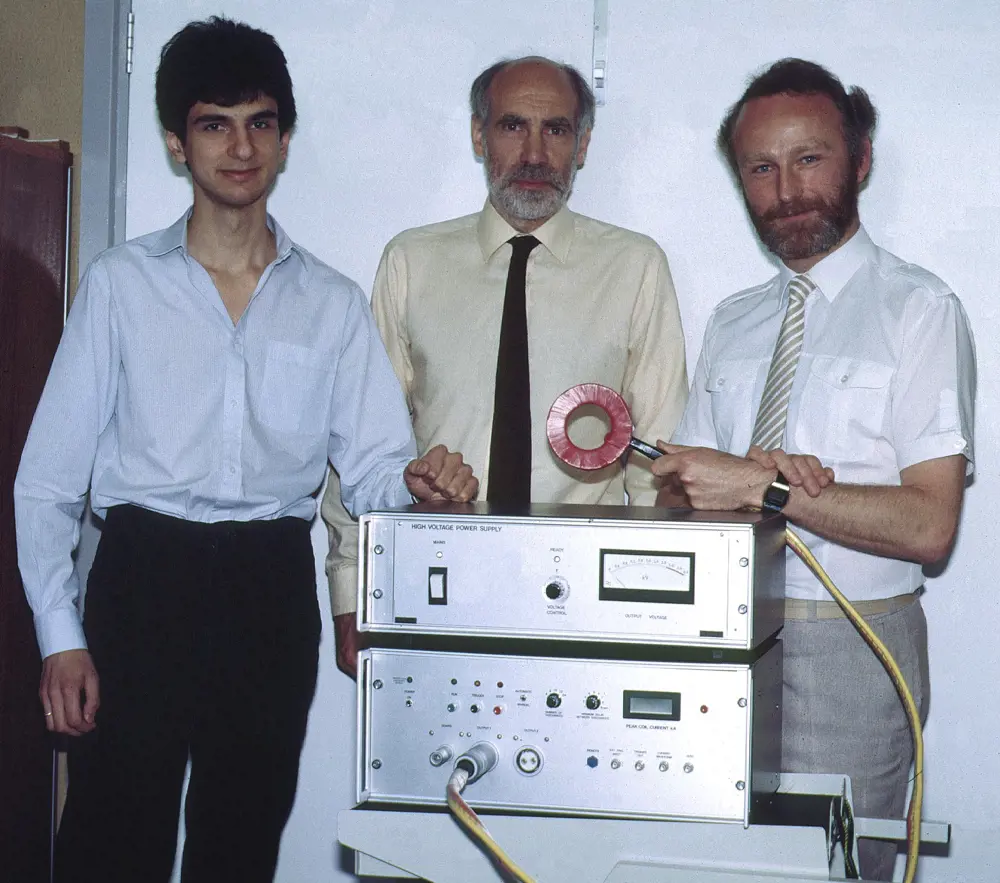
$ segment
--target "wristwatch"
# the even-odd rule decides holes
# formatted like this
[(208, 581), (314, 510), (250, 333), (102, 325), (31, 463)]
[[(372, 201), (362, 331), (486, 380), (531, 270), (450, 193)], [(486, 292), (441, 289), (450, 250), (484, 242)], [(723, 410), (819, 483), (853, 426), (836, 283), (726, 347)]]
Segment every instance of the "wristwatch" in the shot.
[(790, 484), (782, 473), (778, 471), (776, 477), (767, 488), (763, 496), (762, 505), (762, 509), (774, 512), (781, 512), (788, 502), (790, 495)]

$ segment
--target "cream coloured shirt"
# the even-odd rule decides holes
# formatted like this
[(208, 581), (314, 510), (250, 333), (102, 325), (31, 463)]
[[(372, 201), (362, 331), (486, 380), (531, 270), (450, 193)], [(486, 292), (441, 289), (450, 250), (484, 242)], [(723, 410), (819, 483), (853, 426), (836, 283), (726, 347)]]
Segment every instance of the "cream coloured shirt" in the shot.
[[(586, 474), (564, 465), (550, 452), (545, 433), (545, 418), (554, 399), (572, 385), (595, 381), (621, 392), (630, 408), (637, 436), (650, 441), (669, 438), (683, 410), (687, 392), (684, 340), (674, 287), (663, 250), (649, 238), (563, 209), (532, 234), (542, 242), (529, 256), (526, 279), (532, 429), (532, 501), (621, 505), (627, 489), (632, 504), (653, 505), (657, 488), (647, 462), (633, 453), (624, 472), (619, 464)], [(439, 443), (462, 453), (481, 481), (479, 499), (486, 498), (497, 355), (511, 239), (516, 233), (488, 203), (480, 213), (402, 232), (387, 245), (377, 273), (372, 300), (373, 313), (409, 405), (419, 452)], [(357, 590), (357, 529), (340, 502), (340, 485), (333, 473), (321, 507), (332, 537), (327, 566), (335, 615), (355, 610)], [(584, 417), (571, 428), (571, 438), (582, 447), (599, 447), (608, 427), (595, 417)]]
[[(976, 359), (971, 331), (960, 301), (940, 279), (874, 245), (863, 227), (848, 242), (815, 265), (808, 274), (818, 289), (807, 299), (805, 334), (789, 403), (784, 448), (790, 453), (812, 454), (834, 469), (838, 482), (898, 486), (902, 469), (928, 460), (955, 455), (965, 456), (972, 471)], [(778, 275), (766, 283), (731, 296), (716, 307), (709, 320), (686, 411), (672, 441), (678, 444), (711, 447), (743, 456), (749, 447), (756, 414), (787, 301), (787, 285), (795, 273), (783, 265)], [(796, 527), (822, 566), (851, 601), (870, 600), (912, 592), (924, 582), (920, 564), (855, 551)], [(826, 590), (790, 549), (787, 553), (786, 594), (791, 597), (826, 601)]]

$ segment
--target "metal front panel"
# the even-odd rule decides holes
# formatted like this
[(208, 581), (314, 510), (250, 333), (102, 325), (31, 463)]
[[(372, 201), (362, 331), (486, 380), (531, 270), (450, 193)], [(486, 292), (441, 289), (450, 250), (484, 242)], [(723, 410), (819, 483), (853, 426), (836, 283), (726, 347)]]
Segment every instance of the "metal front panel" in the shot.
[(580, 639), (751, 649), (780, 627), (780, 599), (783, 594), (784, 555), (780, 545), (780, 525), (717, 521), (697, 523), (590, 517), (579, 518), (400, 512), (372, 513), (364, 517), (360, 553), (363, 561), (360, 606), (363, 631)]
[[(360, 654), (358, 801), (427, 805), (445, 803), (445, 786), (456, 759), (475, 744), (486, 741), (500, 752), (497, 767), (467, 787), (464, 797), (475, 807), (571, 814), (747, 823), (755, 774), (770, 788), (778, 786), (775, 772), (754, 761), (754, 751), (773, 759), (775, 747), (764, 744), (764, 730), (752, 726), (758, 692), (752, 665), (648, 663), (373, 649)], [(757, 664), (763, 677), (780, 680), (780, 666), (770, 661), (781, 651), (779, 642)], [(778, 727), (768, 726), (772, 738), (780, 740), (780, 709), (776, 710)], [(773, 718), (776, 709), (761, 708)]]

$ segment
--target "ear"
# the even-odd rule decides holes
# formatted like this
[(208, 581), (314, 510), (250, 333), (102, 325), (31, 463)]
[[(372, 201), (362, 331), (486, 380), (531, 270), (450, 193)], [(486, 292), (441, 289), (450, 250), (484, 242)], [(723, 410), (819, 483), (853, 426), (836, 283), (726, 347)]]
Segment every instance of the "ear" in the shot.
[(174, 161), (184, 165), (187, 161), (184, 145), (176, 134), (168, 131), (165, 136), (166, 144), (169, 152)]
[(865, 181), (871, 169), (872, 159), (872, 145), (869, 137), (865, 137), (861, 143), (857, 163), (857, 182), (859, 185)]
[(477, 116), (473, 115), (471, 119), (471, 133), (472, 143), (475, 155), (480, 158), (484, 158), (486, 151), (484, 139), (483, 123)]
[(290, 139), (290, 131), (286, 131), (283, 135), (280, 136), (279, 143), (279, 152), (280, 160), (283, 164), (287, 158), (288, 147)]
[(583, 168), (585, 161), (591, 137), (592, 130), (589, 128), (582, 133), (576, 155), (576, 165), (577, 169)]

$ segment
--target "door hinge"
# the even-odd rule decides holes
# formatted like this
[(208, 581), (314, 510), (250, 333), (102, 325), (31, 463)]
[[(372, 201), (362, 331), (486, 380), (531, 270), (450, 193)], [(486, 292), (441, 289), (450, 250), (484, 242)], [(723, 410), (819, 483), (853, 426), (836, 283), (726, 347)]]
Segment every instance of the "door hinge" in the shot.
[(130, 11), (127, 17), (126, 48), (126, 74), (131, 75), (133, 68), (134, 30), (135, 19), (134, 12)]

